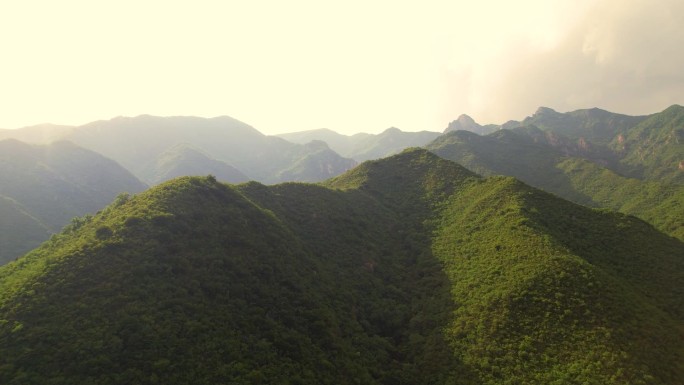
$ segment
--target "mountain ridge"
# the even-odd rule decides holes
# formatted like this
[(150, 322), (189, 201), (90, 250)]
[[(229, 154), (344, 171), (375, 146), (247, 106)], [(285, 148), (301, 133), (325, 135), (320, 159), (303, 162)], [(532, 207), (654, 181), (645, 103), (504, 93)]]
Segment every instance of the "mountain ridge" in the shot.
[(254, 182), (234, 186), (218, 183), (214, 177), (184, 177), (169, 181), (130, 198), (121, 198), (93, 218), (84, 219), (28, 255), (0, 269), (0, 380), (16, 379), (23, 383), (38, 383), (49, 377), (56, 383), (90, 382), (110, 383), (158, 381), (162, 383), (292, 381), (303, 383), (425, 383), (486, 384), (536, 382), (641, 383), (676, 384), (682, 374), (682, 289), (684, 244), (635, 218), (581, 207), (530, 187), (510, 177), (481, 178), (461, 166), (421, 149), (410, 149), (392, 157), (368, 162), (322, 184), (287, 183), (269, 186)]

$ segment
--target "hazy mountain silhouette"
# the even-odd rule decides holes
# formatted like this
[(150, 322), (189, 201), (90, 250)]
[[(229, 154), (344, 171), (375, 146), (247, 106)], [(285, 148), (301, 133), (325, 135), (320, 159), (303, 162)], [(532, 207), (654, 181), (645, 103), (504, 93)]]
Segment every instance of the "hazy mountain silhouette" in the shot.
[(35, 247), (49, 236), (49, 232), (56, 232), (70, 222), (73, 217), (95, 212), (111, 202), (119, 193), (126, 192), (135, 193), (143, 190), (147, 187), (117, 163), (94, 152), (82, 148), (68, 142), (58, 142), (45, 146), (31, 145), (12, 139), (0, 140), (0, 195), (5, 198), (1, 202), (7, 215), (0, 216), (0, 227), (7, 228), (17, 226), (12, 231), (18, 235), (0, 237), (3, 243), (0, 247), (0, 264)]
[(406, 148), (423, 146), (439, 136), (437, 132), (424, 131), (418, 132), (404, 132), (392, 126), (378, 135), (361, 133), (349, 136), (340, 134), (328, 129), (322, 129), (282, 134), (278, 136), (294, 143), (304, 144), (314, 140), (319, 140), (327, 143), (331, 149), (343, 156), (355, 159), (360, 162), (373, 159), (377, 159), (398, 153)]

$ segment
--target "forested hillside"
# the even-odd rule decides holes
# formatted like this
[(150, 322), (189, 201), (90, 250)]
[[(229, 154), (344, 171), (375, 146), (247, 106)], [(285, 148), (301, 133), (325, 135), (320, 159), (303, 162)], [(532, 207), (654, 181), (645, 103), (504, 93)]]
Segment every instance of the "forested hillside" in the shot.
[(583, 208), (505, 177), (481, 178), (462, 167), (415, 148), (383, 160), (369, 162), (320, 185), (293, 183), (268, 186), (253, 182), (236, 186), (221, 184), (212, 177), (175, 179), (132, 197), (123, 196), (95, 217), (83, 218), (30, 254), (0, 269), (0, 384), (144, 383), (457, 384), (677, 384), (684, 375), (683, 243), (630, 216)]
[[(659, 149), (653, 149), (645, 159), (652, 159), (652, 167), (636, 162), (628, 169), (629, 157), (605, 144), (595, 145), (578, 135), (598, 129), (599, 143), (605, 143), (608, 131), (618, 138), (621, 131), (632, 133), (643, 129), (643, 124), (653, 128), (646, 132), (670, 132), (670, 138), (677, 123), (670, 110), (679, 110), (673, 107), (650, 118), (631, 119), (621, 115), (613, 115), (601, 110), (577, 111), (566, 115), (544, 110), (525, 120), (543, 124), (544, 129), (534, 126), (521, 126), (511, 129), (503, 129), (482, 137), (466, 131), (449, 132), (430, 143), (426, 148), (438, 155), (461, 164), (473, 171), (485, 176), (506, 175), (515, 177), (531, 185), (583, 205), (608, 208), (639, 217), (650, 222), (663, 231), (684, 241), (684, 185), (675, 182), (684, 171), (667, 171), (671, 177), (657, 178), (642, 170), (657, 169), (665, 173), (667, 169), (659, 160), (667, 153), (671, 170), (677, 166), (673, 159), (684, 158), (683, 147), (672, 138), (668, 143), (663, 142)], [(643, 122), (630, 128), (628, 123)], [(632, 146), (626, 142), (624, 153)], [(587, 119), (595, 115), (604, 119)], [(565, 132), (575, 137), (564, 136)]]

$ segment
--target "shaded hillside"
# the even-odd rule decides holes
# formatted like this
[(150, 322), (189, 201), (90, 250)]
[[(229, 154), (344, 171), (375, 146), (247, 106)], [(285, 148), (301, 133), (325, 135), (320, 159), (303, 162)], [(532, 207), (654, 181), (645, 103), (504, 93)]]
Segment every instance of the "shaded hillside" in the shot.
[[(145, 178), (145, 172), (157, 159), (161, 154), (178, 144), (186, 144), (203, 152), (210, 157), (228, 164), (244, 174), (250, 179), (270, 183), (282, 181), (278, 175), (306, 157), (317, 156), (306, 147), (291, 143), (277, 137), (263, 135), (251, 126), (226, 116), (209, 119), (194, 117), (158, 117), (144, 115), (132, 118), (121, 117), (106, 121), (98, 121), (77, 128), (66, 138), (85, 147), (99, 152), (119, 162), (140, 178), (148, 182)], [(315, 170), (306, 169), (297, 174), (289, 174), (291, 180), (311, 180), (315, 175), (315, 180), (321, 180), (328, 177), (327, 173), (318, 175)], [(350, 167), (336, 168), (345, 161), (338, 156), (330, 166), (337, 175), (345, 171)]]
[(3, 227), (11, 227), (18, 219), (17, 226), (22, 223), (21, 229), (15, 228), (16, 236), (2, 238), (4, 242), (0, 246), (0, 264), (18, 256), (36, 246), (36, 240), (43, 241), (47, 239), (46, 229), (56, 233), (74, 217), (94, 212), (105, 206), (117, 195), (122, 192), (139, 192), (147, 187), (115, 162), (100, 155), (67, 142), (58, 142), (48, 146), (34, 146), (12, 139), (0, 141), (0, 195), (12, 199), (2, 204), (14, 214), (0, 217)]
[(283, 134), (277, 136), (294, 143), (305, 144), (315, 140), (326, 142), (330, 148), (342, 156), (352, 158), (360, 162), (373, 159), (377, 159), (395, 154), (409, 147), (423, 146), (438, 137), (440, 133), (427, 131), (413, 132), (405, 132), (393, 127), (378, 134), (371, 134), (361, 133), (349, 136), (340, 134), (328, 129), (322, 129)]
[(321, 185), (289, 183), (269, 187), (253, 182), (238, 186), (222, 185), (213, 178), (179, 178), (127, 199), (121, 198), (100, 214), (76, 222), (63, 233), (18, 261), (0, 268), (0, 382), (10, 384), (145, 383), (458, 384), (543, 383), (676, 384), (684, 374), (682, 349), (684, 245), (634, 218), (584, 208), (543, 193), (510, 178), (480, 179), (467, 169), (415, 148), (384, 160), (367, 162)]
[(231, 166), (225, 163), (212, 158), (200, 151), (185, 144), (180, 144), (172, 147), (159, 155), (156, 160), (147, 166), (143, 173), (144, 179), (149, 181), (153, 185), (175, 178), (182, 176), (198, 176), (212, 174), (220, 181), (234, 183), (246, 182), (250, 179), (238, 170)]

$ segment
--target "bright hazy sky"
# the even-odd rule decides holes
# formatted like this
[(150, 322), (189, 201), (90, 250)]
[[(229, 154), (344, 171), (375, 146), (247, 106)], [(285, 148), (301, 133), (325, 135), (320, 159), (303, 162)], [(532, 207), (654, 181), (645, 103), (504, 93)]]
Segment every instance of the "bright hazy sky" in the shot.
[(684, 105), (684, 0), (590, 0), (356, 1), (260, 1), (44, 0), (0, 1), (0, 128), (13, 128), (46, 122), (75, 125), (116, 116), (157, 115), (233, 116), (269, 134), (327, 127), (342, 133), (379, 132), (393, 125), (405, 131), (429, 130), (440, 131), (464, 112), (482, 124), (524, 119), (542, 105), (564, 112), (593, 106), (630, 114), (654, 113), (676, 103)]

